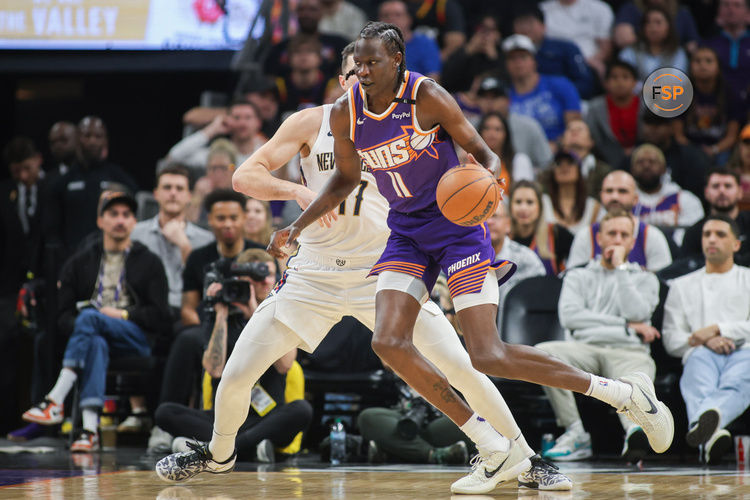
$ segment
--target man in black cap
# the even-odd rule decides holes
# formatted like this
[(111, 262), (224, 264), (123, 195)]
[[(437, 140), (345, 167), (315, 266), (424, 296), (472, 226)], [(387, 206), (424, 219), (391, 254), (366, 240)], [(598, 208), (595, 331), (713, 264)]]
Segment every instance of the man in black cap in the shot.
[(477, 90), (477, 105), (482, 114), (490, 112), (497, 112), (503, 115), (506, 119), (511, 132), (511, 138), (514, 151), (527, 154), (531, 160), (534, 167), (540, 170), (546, 168), (552, 160), (552, 153), (543, 130), (537, 121), (530, 117), (510, 112), (510, 101), (507, 88), (503, 81), (494, 76), (486, 76), (481, 81)]
[(45, 425), (59, 424), (63, 418), (63, 401), (79, 377), (81, 404), (84, 430), (72, 445), (71, 451), (89, 452), (98, 449), (98, 436), (97, 432), (99, 412), (103, 405), (107, 367), (110, 356), (149, 356), (154, 337), (169, 328), (170, 318), (167, 300), (168, 288), (166, 276), (161, 260), (140, 243), (131, 241), (130, 235), (136, 223), (135, 212), (137, 205), (133, 197), (123, 192), (106, 191), (100, 196), (97, 213), (97, 225), (102, 232), (102, 238), (94, 241), (72, 256), (64, 265), (58, 285), (58, 328), (60, 333), (70, 334), (63, 358), (63, 365), (55, 385), (42, 402), (34, 406), (23, 414), (24, 420)]

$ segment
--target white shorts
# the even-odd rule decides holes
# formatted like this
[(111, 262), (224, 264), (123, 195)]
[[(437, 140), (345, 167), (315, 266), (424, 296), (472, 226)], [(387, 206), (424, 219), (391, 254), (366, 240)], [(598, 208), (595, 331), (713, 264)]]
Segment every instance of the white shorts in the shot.
[[(349, 268), (344, 266), (326, 265), (322, 258), (301, 253), (289, 260), (289, 267), (271, 295), (259, 305), (258, 311), (275, 303), (274, 318), (293, 330), (301, 341), (300, 347), (309, 352), (313, 352), (331, 328), (345, 316), (353, 316), (372, 331), (375, 325), (375, 299), (377, 283), (377, 276), (367, 277), (371, 266)], [(423, 305), (420, 315), (436, 316), (442, 314), (438, 306), (429, 300)]]

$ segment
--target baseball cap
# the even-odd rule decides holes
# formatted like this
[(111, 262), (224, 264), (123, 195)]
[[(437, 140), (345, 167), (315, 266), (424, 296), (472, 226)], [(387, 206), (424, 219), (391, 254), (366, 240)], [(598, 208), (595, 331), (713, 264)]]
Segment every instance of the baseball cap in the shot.
[(137, 211), (137, 202), (131, 195), (125, 192), (108, 190), (103, 192), (100, 196), (98, 210), (98, 215), (100, 216), (111, 206), (116, 203), (123, 203), (127, 205), (135, 215)]
[(748, 124), (741, 130), (740, 135), (740, 140), (745, 140), (750, 139), (750, 124)]
[(514, 34), (505, 39), (502, 44), (502, 48), (505, 53), (515, 50), (523, 50), (528, 52), (533, 55), (536, 54), (536, 48), (530, 38), (521, 34)]
[(483, 95), (487, 93), (493, 93), (497, 96), (507, 96), (507, 91), (505, 85), (501, 80), (495, 77), (485, 77), (481, 82), (478, 90), (477, 91), (477, 95)]

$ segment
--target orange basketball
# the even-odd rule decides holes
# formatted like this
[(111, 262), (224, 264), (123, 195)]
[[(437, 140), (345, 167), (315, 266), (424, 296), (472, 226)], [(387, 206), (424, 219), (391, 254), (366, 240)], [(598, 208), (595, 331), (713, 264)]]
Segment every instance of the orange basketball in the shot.
[(491, 172), (479, 165), (473, 164), (466, 164), (449, 169), (441, 178), (436, 189), (436, 198), (438, 206), (445, 217), (453, 223), (463, 226), (473, 226), (480, 225), (491, 217), (501, 199), (501, 192), (499, 184)]

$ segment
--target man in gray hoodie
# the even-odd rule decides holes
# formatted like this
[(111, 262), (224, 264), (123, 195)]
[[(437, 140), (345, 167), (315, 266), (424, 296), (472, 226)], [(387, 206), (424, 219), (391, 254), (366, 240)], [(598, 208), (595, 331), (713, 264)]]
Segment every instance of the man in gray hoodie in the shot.
[[(650, 318), (659, 301), (659, 283), (655, 275), (636, 264), (627, 262), (627, 257), (635, 242), (633, 220), (626, 211), (615, 210), (605, 214), (596, 237), (597, 242), (602, 251), (601, 256), (582, 267), (569, 270), (563, 280), (558, 312), (561, 324), (566, 330), (567, 340), (540, 343), (537, 347), (574, 366), (601, 376), (614, 378), (639, 370), (654, 379), (655, 367), (648, 344), (661, 335), (650, 324)], [(544, 387), (559, 424), (567, 430), (556, 441), (553, 447), (545, 453), (545, 457), (553, 460), (568, 461), (589, 458), (592, 454), (590, 435), (584, 429), (571, 391)], [(633, 463), (642, 458), (649, 448), (645, 433), (641, 428), (620, 416), (621, 423), (626, 432), (622, 457)]]

